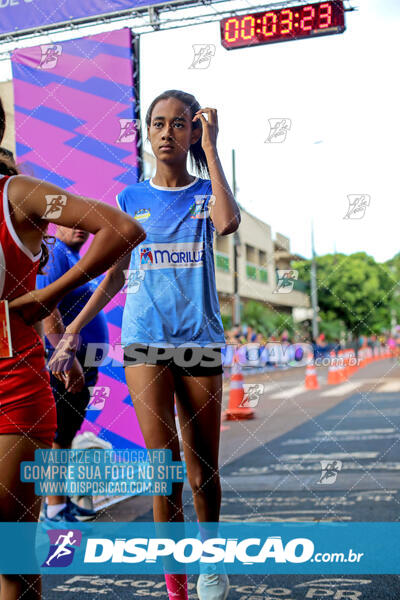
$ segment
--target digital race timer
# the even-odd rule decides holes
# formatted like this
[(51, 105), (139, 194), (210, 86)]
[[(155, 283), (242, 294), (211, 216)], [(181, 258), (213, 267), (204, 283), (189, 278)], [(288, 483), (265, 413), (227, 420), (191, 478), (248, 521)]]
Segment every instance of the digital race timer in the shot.
[(344, 8), (343, 0), (332, 0), (311, 4), (305, 4), (289, 8), (272, 10), (264, 12), (237, 16), (223, 19), (220, 24), (222, 45), (227, 49), (246, 47), (255, 45), (300, 39), (322, 35), (341, 33), (345, 30)]

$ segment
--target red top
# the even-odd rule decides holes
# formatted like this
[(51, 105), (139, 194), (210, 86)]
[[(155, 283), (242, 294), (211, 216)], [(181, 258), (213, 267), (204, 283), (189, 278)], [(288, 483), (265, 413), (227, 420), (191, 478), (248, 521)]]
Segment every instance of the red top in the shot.
[[(0, 299), (11, 300), (35, 289), (36, 285), (36, 277), (39, 266), (41, 251), (35, 256), (20, 240), (11, 221), (7, 190), (9, 182), (13, 177), (0, 175)], [(37, 340), (37, 335), (31, 326), (26, 325), (20, 316), (10, 312), (12, 346), (15, 351), (23, 349)]]

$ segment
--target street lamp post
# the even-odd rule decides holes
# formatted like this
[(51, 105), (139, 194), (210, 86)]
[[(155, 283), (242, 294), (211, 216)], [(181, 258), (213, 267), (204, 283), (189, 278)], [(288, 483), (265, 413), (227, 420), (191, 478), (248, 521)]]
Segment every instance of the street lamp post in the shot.
[(315, 251), (314, 242), (314, 235), (313, 222), (312, 225), (311, 233), (312, 239), (312, 251), (311, 274), (311, 298), (313, 314), (312, 319), (312, 335), (315, 342), (318, 337), (319, 333), (318, 322), (318, 305), (317, 282), (317, 272)]
[[(234, 305), (233, 309), (234, 317), (234, 326), (236, 327), (240, 326), (240, 299), (238, 282), (238, 247), (240, 244), (240, 237), (238, 231), (235, 231), (233, 241), (234, 239), (234, 250), (233, 248), (234, 256)], [(236, 150), (232, 149), (232, 189), (233, 195), (236, 201), (236, 194), (237, 190), (236, 183), (235, 152)]]
[[(315, 249), (314, 242), (314, 233), (313, 220), (311, 223), (311, 239), (312, 249), (311, 272), (311, 299), (313, 315), (312, 318), (312, 338), (316, 341), (319, 335), (318, 318), (318, 313), (319, 309), (318, 304), (317, 281), (317, 269)], [(319, 145), (324, 143), (324, 140), (317, 140), (313, 142), (313, 146)]]

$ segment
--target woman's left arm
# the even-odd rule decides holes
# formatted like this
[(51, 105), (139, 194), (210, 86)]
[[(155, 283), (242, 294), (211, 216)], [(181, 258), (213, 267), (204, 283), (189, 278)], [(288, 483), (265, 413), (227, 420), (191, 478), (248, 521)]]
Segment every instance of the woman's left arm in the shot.
[[(212, 108), (203, 108), (198, 111), (193, 119), (193, 122), (200, 119), (202, 123), (202, 147), (205, 153), (209, 170), (213, 195), (215, 199), (214, 203), (209, 204), (210, 215), (218, 234), (223, 235), (231, 234), (237, 230), (241, 220), (240, 211), (226, 178), (221, 164), (216, 145), (216, 141), (218, 132), (218, 123), (217, 110)], [(205, 118), (202, 113), (207, 113), (208, 119)]]

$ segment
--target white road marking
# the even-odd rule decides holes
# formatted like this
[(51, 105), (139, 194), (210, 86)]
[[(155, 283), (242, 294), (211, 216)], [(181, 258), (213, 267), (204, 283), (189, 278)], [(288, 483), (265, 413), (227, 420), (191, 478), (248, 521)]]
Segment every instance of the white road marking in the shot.
[(294, 397), (298, 395), (310, 391), (305, 388), (304, 384), (302, 384), (291, 389), (285, 390), (271, 396), (271, 399), (281, 399), (290, 398)]
[[(341, 384), (325, 388), (325, 382), (322, 383), (323, 390), (307, 390), (303, 382), (294, 386), (291, 382), (275, 382), (265, 384), (264, 393), (268, 395), (272, 400), (279, 400), (293, 398), (301, 394), (309, 392), (317, 392), (320, 397), (324, 398), (335, 397), (349, 394), (367, 384), (374, 384), (372, 390), (374, 393), (383, 392), (400, 392), (400, 379), (394, 378), (387, 380), (382, 384), (379, 384), (377, 379), (366, 378), (351, 381)], [(290, 389), (281, 389), (286, 387)]]
[(313, 462), (317, 460), (341, 460), (339, 459), (348, 460), (351, 458), (360, 460), (371, 459), (375, 458), (380, 454), (377, 452), (370, 452), (344, 452), (324, 453), (320, 453), (288, 454), (284, 454), (280, 456), (279, 461), (295, 461), (300, 460), (304, 463), (305, 462)]
[(377, 393), (382, 392), (400, 392), (400, 379), (396, 379), (394, 380), (385, 382), (385, 383), (379, 386), (376, 390)]
[(335, 386), (328, 390), (323, 392), (321, 395), (323, 397), (331, 397), (338, 396), (352, 392), (355, 389), (361, 385), (361, 384), (354, 382), (348, 382), (350, 383), (345, 383), (341, 385)]

